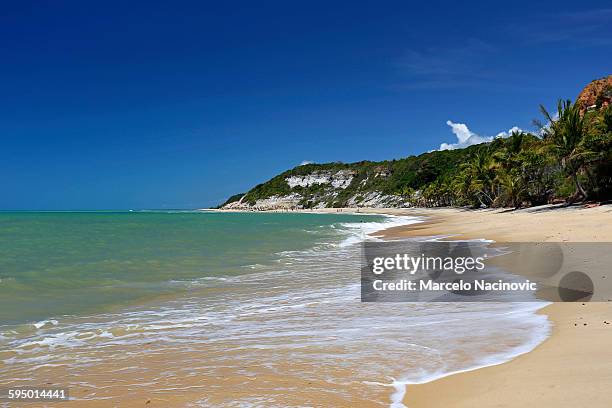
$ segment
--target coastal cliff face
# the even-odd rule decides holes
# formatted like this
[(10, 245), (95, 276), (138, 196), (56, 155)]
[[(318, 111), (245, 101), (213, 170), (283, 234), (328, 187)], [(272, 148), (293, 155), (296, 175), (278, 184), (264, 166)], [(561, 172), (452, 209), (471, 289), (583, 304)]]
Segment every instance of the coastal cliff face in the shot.
[(581, 106), (581, 110), (583, 111), (602, 108), (612, 104), (612, 75), (608, 76), (608, 77), (592, 81), (582, 90), (578, 96), (577, 101)]
[(270, 180), (255, 187), (246, 193), (233, 196), (224, 203), (220, 208), (238, 210), (256, 209), (258, 210), (319, 208), (334, 207), (407, 207), (414, 198), (419, 195), (419, 187), (431, 182), (447, 171), (455, 167), (471, 153), (473, 149), (433, 152), (392, 161), (374, 162), (310, 164), (298, 166), (280, 174)]
[[(249, 200), (248, 194), (237, 197), (235, 201), (226, 203), (222, 208), (227, 209), (255, 209), (268, 210), (279, 209), (320, 208), (330, 207), (336, 204), (351, 207), (373, 207), (400, 206), (404, 204), (402, 198), (396, 195), (385, 194), (379, 191), (370, 191), (367, 187), (370, 178), (389, 177), (389, 171), (381, 170), (368, 175), (357, 182), (353, 183), (359, 175), (358, 171), (350, 169), (332, 170), (323, 170), (315, 169), (307, 174), (291, 174), (284, 177), (283, 181), (289, 189), (283, 193)], [(340, 204), (339, 197), (344, 204)]]

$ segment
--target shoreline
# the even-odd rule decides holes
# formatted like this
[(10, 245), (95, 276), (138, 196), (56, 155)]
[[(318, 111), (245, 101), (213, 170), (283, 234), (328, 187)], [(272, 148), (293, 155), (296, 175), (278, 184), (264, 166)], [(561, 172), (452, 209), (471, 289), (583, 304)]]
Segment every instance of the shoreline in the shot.
[[(608, 408), (607, 387), (612, 381), (612, 367), (606, 363), (612, 356), (609, 345), (612, 340), (612, 325), (604, 323), (612, 321), (612, 303), (593, 302), (589, 303), (553, 303), (543, 306), (535, 313), (547, 316), (552, 328), (548, 337), (534, 347), (504, 362), (491, 364), (446, 374), (439, 378), (419, 384), (407, 384), (401, 395), (401, 403), (410, 408), (467, 408), (533, 406), (545, 407), (582, 407), (587, 400), (590, 408)], [(583, 206), (568, 207), (547, 205), (519, 210), (491, 209), (474, 210), (443, 208), (360, 208), (358, 214), (377, 214), (393, 216), (413, 216), (426, 218), (422, 222), (387, 228), (370, 234), (379, 238), (390, 239), (429, 236), (442, 236), (454, 239), (491, 239), (497, 243), (512, 242), (612, 242), (612, 206), (606, 205), (588, 208)], [(354, 208), (315, 210), (321, 213), (357, 213)], [(315, 213), (312, 210), (291, 212)]]
[[(522, 330), (532, 340), (511, 342), (512, 320), (497, 326), (497, 340), (484, 343), (457, 343), (461, 352), (448, 354), (449, 359), (458, 359), (445, 367), (448, 373), (428, 377), (418, 376), (419, 369), (427, 364), (426, 360), (395, 359), (382, 367), (381, 373), (401, 378), (412, 373), (419, 384), (384, 378), (383, 383), (371, 382), (372, 370), (355, 375), (362, 370), (336, 364), (327, 366), (327, 376), (348, 380), (330, 391), (328, 382), (314, 375), (305, 382), (303, 373), (320, 367), (312, 363), (324, 349), (309, 349), (301, 363), (293, 360), (291, 347), (275, 369), (266, 368), (249, 375), (227, 363), (233, 359), (240, 362), (236, 367), (245, 365), (244, 343), (239, 340), (207, 343), (196, 333), (208, 333), (208, 319), (200, 320), (201, 312), (198, 307), (188, 307), (180, 312), (181, 319), (189, 319), (189, 324), (175, 333), (189, 340), (188, 350), (168, 350), (164, 341), (143, 343), (148, 351), (142, 356), (140, 344), (108, 344), (110, 351), (134, 356), (119, 365), (111, 358), (86, 369), (92, 385), (73, 385), (71, 392), (81, 405), (91, 407), (105, 406), (107, 398), (114, 398), (123, 406), (150, 406), (181, 407), (200, 399), (210, 405), (221, 404), (233, 398), (248, 400), (257, 392), (285, 405), (326, 403), (330, 406), (397, 407), (447, 407), (532, 406), (534, 395), (549, 399), (535, 401), (536, 406), (559, 407), (571, 399), (564, 395), (558, 400), (551, 400), (557, 391), (570, 392), (582, 401), (592, 399), (591, 392), (602, 398), (594, 407), (605, 406), (606, 387), (612, 380), (612, 374), (605, 364), (612, 355), (607, 349), (612, 337), (612, 326), (603, 326), (602, 321), (612, 321), (612, 304), (554, 304), (538, 311), (538, 324)], [(381, 239), (391, 239), (433, 235), (464, 238), (493, 238), (499, 242), (534, 240), (562, 241), (566, 239), (612, 241), (612, 230), (609, 223), (612, 206), (588, 209), (572, 208), (545, 212), (489, 210), (429, 209), (360, 209), (359, 214), (352, 209), (328, 209), (319, 213), (390, 216), (388, 220), (371, 224), (355, 224), (360, 237), (368, 234)], [(410, 325), (401, 316), (412, 317), (398, 309), (389, 316), (398, 316), (397, 325), (390, 325), (393, 340), (400, 345), (412, 341)], [(36, 374), (39, 381), (52, 383), (73, 375), (65, 367), (45, 368)], [(152, 388), (155, 373), (176, 369), (177, 365), (190, 371), (187, 377), (173, 376)], [(362, 309), (341, 307), (337, 312), (347, 312), (348, 321), (371, 321), (363, 318), (379, 316)], [(193, 361), (201, 362), (203, 358), (224, 361), (215, 375), (203, 371), (196, 374), (202, 364), (190, 366)], [(493, 355), (494, 359), (462, 359), (461, 354), (480, 356), (481, 347), (490, 347), (506, 353)], [(312, 265), (321, 265), (303, 276), (310, 283), (318, 270), (326, 278), (329, 271), (318, 256), (314, 256)], [(103, 327), (119, 339), (128, 333), (125, 328), (134, 323), (129, 321)], [(283, 296), (285, 283), (301, 290), (306, 285), (294, 281), (295, 276), (289, 273), (281, 275), (290, 280), (284, 283), (273, 278)], [(260, 348), (255, 359), (281, 360), (279, 350), (267, 355), (265, 351), (277, 348)], [(290, 307), (279, 315), (284, 319), (298, 317), (297, 322), (302, 322), (301, 309)], [(513, 322), (522, 323), (535, 316), (535, 308), (526, 307), (525, 314), (515, 315)], [(145, 386), (141, 389), (125, 391), (136, 372)], [(328, 307), (308, 306), (309, 313), (324, 317)], [(359, 345), (347, 354), (357, 359), (370, 343)], [(379, 319), (362, 327), (366, 335), (375, 327), (384, 327)], [(162, 333), (169, 317), (160, 320), (144, 320), (139, 324), (161, 324)], [(539, 331), (547, 317), (552, 324), (552, 334)], [(485, 327), (468, 311), (463, 318), (475, 321), (474, 328)], [(248, 313), (241, 317), (243, 324), (252, 324), (255, 315)], [(84, 353), (89, 348), (77, 345), (69, 353)], [(284, 394), (275, 394), (278, 387), (297, 390)], [(576, 386), (572, 385), (574, 372), (584, 381)], [(425, 305), (424, 317), (430, 320), (431, 309)], [(332, 347), (333, 353), (341, 353), (344, 347)], [(440, 345), (455, 337), (447, 334)], [(268, 317), (255, 326), (262, 330), (261, 324), (272, 319)], [(180, 386), (184, 391), (180, 393), (169, 391)], [(420, 222), (410, 223), (411, 217), (420, 217)], [(576, 400), (568, 406), (584, 406)], [(189, 325), (195, 323), (199, 329), (194, 332)], [(350, 341), (364, 337), (351, 334)], [(265, 292), (273, 300), (276, 292)], [(508, 314), (504, 308), (499, 310), (500, 316)], [(364, 383), (373, 385), (364, 392)], [(261, 339), (269, 339), (265, 329)], [(208, 392), (204, 400), (201, 393), (208, 388)], [(249, 297), (250, 289), (240, 292)], [(459, 319), (457, 324), (465, 325), (466, 321)], [(344, 263), (343, 269), (355, 264)], [(585, 322), (588, 326), (573, 326)], [(571, 367), (569, 375), (564, 367)], [(279, 306), (288, 306), (283, 300)], [(352, 282), (352, 275), (345, 278)]]
[[(548, 337), (532, 349), (505, 362), (448, 374), (429, 382), (408, 385), (402, 402), (410, 408), (429, 408), (453, 406), (458, 408), (531, 406), (554, 407), (581, 407), (586, 399), (591, 407), (607, 407), (606, 388), (612, 381), (612, 368), (605, 363), (612, 355), (608, 346), (612, 338), (612, 329), (603, 322), (612, 320), (612, 304), (600, 302), (596, 303), (553, 303), (542, 307), (536, 313), (546, 315), (551, 323), (552, 329)], [(499, 210), (417, 209), (401, 214), (427, 216), (427, 220), (421, 223), (387, 229), (382, 232), (385, 239), (393, 239), (434, 235), (465, 239), (487, 238), (499, 242), (533, 241), (538, 242), (612, 242), (612, 208), (608, 206), (591, 208), (545, 208), (510, 212)]]
[[(479, 366), (456, 372), (451, 372), (419, 384), (397, 383), (394, 403), (411, 408), (455, 407), (460, 408), (532, 406), (551, 407), (578, 407), (588, 400), (590, 407), (606, 407), (610, 404), (600, 395), (605, 395), (607, 384), (612, 383), (612, 369), (602, 362), (612, 357), (608, 345), (612, 339), (612, 326), (606, 326), (604, 321), (612, 321), (612, 304), (600, 303), (554, 303), (542, 306), (535, 314), (546, 315), (551, 327), (547, 338), (506, 361)], [(413, 216), (425, 218), (422, 222), (387, 228), (370, 234), (375, 237), (389, 240), (425, 236), (442, 236), (452, 239), (489, 239), (499, 243), (508, 242), (612, 242), (612, 206), (602, 206), (591, 208), (580, 207), (542, 206), (515, 211), (500, 209), (475, 210), (440, 208), (431, 209), (359, 208), (359, 214), (380, 214), (392, 216)], [(316, 210), (322, 213), (357, 213), (354, 208)], [(316, 211), (296, 211), (310, 214)]]

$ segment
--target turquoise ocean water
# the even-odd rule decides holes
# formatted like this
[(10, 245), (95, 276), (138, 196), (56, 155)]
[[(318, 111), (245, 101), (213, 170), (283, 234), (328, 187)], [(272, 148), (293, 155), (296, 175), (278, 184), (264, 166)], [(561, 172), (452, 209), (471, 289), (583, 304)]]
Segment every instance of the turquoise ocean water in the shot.
[(264, 265), (273, 261), (279, 252), (303, 250), (322, 242), (339, 240), (341, 223), (381, 222), (384, 217), (335, 214), (306, 214), (278, 213), (270, 214), (169, 211), (109, 212), (0, 212), (0, 324), (22, 323), (66, 315), (107, 311), (163, 295), (176, 294), (188, 290), (192, 282), (203, 278), (244, 274), (254, 271), (249, 266)]
[[(345, 399), (351, 407), (351, 395), (367, 401), (377, 394), (377, 406), (401, 408), (406, 385), (432, 380), (455, 372), (500, 363), (532, 349), (545, 338), (550, 328), (545, 316), (534, 313), (542, 304), (479, 303), (360, 303), (361, 242), (381, 229), (420, 221), (413, 217), (343, 214), (251, 213), (221, 213), (186, 211), (138, 211), (126, 212), (0, 212), (0, 387), (51, 384), (70, 387), (78, 406), (103, 407), (121, 405), (126, 397), (163, 401), (180, 396), (183, 402), (172, 405), (196, 407), (325, 406), (326, 396)], [(321, 385), (316, 394), (322, 400), (303, 399), (288, 405), (286, 398), (309, 380)]]

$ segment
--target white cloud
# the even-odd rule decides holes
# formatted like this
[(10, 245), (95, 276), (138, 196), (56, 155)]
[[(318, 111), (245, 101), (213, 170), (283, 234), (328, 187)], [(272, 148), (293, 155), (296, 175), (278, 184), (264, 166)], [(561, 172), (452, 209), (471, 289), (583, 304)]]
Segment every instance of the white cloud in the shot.
[[(549, 120), (545, 124), (541, 124), (541, 128), (537, 130), (537, 135), (541, 137), (544, 137), (547, 132), (550, 128), (552, 124)], [(557, 112), (553, 112), (555, 113), (552, 113), (551, 117), (553, 121), (557, 121), (559, 118), (559, 113)]]
[(300, 166), (311, 164), (314, 164), (314, 162), (315, 161), (306, 160), (302, 161), (299, 165)]
[(450, 150), (464, 148), (473, 145), (489, 142), (496, 138), (505, 138), (511, 135), (511, 133), (515, 131), (519, 132), (523, 130), (515, 126), (507, 131), (503, 131), (494, 136), (481, 136), (471, 131), (466, 124), (460, 123), (455, 123), (449, 120), (446, 123), (451, 129), (457, 138), (457, 143), (441, 143), (439, 150)]
[(496, 136), (496, 138), (506, 138), (510, 136), (513, 132), (523, 132), (521, 131), (523, 130), (516, 126), (514, 126), (507, 131), (503, 131), (498, 133)]

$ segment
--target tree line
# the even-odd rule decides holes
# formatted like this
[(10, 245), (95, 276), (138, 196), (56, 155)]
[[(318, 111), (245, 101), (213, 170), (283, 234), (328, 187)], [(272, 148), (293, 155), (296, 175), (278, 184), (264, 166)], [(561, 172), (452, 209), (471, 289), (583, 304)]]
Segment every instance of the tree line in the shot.
[(574, 203), (578, 201), (601, 200), (609, 199), (612, 194), (612, 105), (601, 107), (585, 112), (580, 104), (559, 100), (556, 111), (552, 113), (540, 106), (545, 122), (536, 121), (539, 131), (538, 135), (522, 132), (514, 132), (506, 139), (499, 138), (489, 143), (477, 146), (465, 162), (418, 189), (406, 184), (398, 192), (409, 205), (430, 207), (441, 206), (504, 207), (516, 208), (556, 202)]

